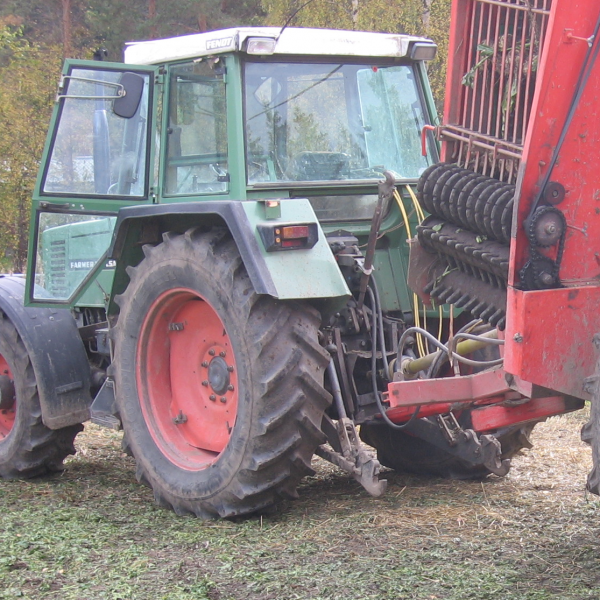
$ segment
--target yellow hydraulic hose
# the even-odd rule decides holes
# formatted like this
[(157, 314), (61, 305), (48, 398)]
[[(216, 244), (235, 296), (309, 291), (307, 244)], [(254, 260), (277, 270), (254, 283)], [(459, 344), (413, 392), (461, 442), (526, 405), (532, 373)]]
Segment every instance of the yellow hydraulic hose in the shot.
[[(397, 190), (394, 190), (393, 194), (401, 212), (406, 227), (407, 239), (411, 239), (412, 235), (409, 221), (407, 213), (401, 198)], [(420, 327), (420, 317), (418, 296), (413, 293), (415, 326)], [(427, 354), (421, 336), (417, 335), (416, 339), (419, 356), (423, 357)], [(415, 204), (415, 209), (419, 214)]]
[[(423, 210), (417, 197), (410, 185), (406, 184), (406, 188), (411, 198), (416, 211), (418, 216), (419, 222), (420, 223), (425, 219), (425, 215)], [(443, 310), (441, 305), (439, 305), (438, 308), (439, 320), (438, 335), (437, 337), (440, 341), (442, 337), (443, 319)]]
[[(486, 340), (494, 340), (498, 339), (498, 331), (495, 329), (478, 336), (481, 340), (466, 340), (458, 343), (454, 351), (457, 355), (466, 356), (482, 348), (487, 346)], [(432, 363), (436, 357), (440, 355), (441, 351), (439, 350), (426, 356), (416, 359), (408, 359), (403, 362), (401, 366), (402, 370), (405, 375), (414, 375), (428, 368)]]

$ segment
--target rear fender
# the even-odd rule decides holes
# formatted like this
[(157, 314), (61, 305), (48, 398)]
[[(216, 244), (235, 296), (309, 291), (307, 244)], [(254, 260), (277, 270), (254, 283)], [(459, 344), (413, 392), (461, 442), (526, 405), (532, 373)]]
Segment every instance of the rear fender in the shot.
[(24, 307), (25, 278), (13, 276), (0, 276), (0, 308), (12, 322), (21, 337), (28, 352), (36, 378), (44, 425), (52, 429), (57, 429), (89, 420), (89, 407), (92, 401), (90, 393), (90, 369), (83, 343), (79, 335), (75, 321), (69, 311), (61, 308), (52, 308)]
[[(224, 226), (228, 228), (235, 241), (256, 293), (269, 295), (282, 300), (306, 300), (311, 302), (325, 314), (338, 310), (345, 304), (350, 293), (308, 199), (287, 199), (279, 202), (279, 207), (274, 216), (262, 201), (243, 201), (195, 202), (176, 204), (164, 204), (123, 208), (119, 213), (108, 258), (116, 261), (115, 278), (109, 306), (109, 316), (113, 316), (119, 311), (114, 302), (114, 296), (123, 293), (128, 283), (127, 267), (137, 265), (143, 258), (142, 245), (147, 244), (158, 244), (162, 239), (162, 234), (167, 231), (183, 232), (194, 226)], [(313, 248), (279, 252), (267, 252), (258, 232), (258, 225), (275, 225), (280, 223), (316, 223), (318, 228), (318, 239)]]

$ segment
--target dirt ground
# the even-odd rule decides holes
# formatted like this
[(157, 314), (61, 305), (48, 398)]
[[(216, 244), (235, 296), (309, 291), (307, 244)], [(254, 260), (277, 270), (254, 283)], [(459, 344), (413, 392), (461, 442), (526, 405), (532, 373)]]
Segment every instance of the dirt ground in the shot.
[(579, 439), (579, 430), (586, 417), (583, 412), (552, 419), (536, 427), (533, 434), (534, 448), (515, 458), (509, 476), (472, 482), (420, 478), (388, 472), (389, 489), (382, 499), (371, 498), (353, 480), (323, 461), (315, 460), (316, 475), (303, 481), (299, 498), (267, 516), (231, 521), (204, 522), (191, 518), (182, 518), (153, 504), (151, 491), (136, 483), (134, 460), (121, 452), (120, 434), (90, 425), (77, 439), (78, 454), (69, 460), (64, 474), (46, 480), (0, 482), (0, 598), (121, 599), (293, 600), (374, 599), (460, 600), (471, 599), (534, 600), (600, 598), (600, 501), (586, 494), (584, 486), (591, 452)]

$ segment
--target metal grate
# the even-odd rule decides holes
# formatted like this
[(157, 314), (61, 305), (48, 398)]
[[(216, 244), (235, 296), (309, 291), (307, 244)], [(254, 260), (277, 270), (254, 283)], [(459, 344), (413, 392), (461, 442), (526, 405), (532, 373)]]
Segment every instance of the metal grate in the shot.
[(453, 158), (462, 166), (510, 183), (515, 182), (532, 105), (539, 57), (548, 22), (552, 0), (475, 0), (469, 26), (470, 45), (467, 51), (467, 70), (462, 78), (459, 119), (459, 124), (446, 124), (441, 129), (442, 138), (454, 141)]
[(48, 250), (49, 258), (49, 272), (47, 275), (46, 286), (50, 292), (60, 297), (68, 294), (67, 280), (66, 255), (66, 248), (64, 240), (52, 241)]

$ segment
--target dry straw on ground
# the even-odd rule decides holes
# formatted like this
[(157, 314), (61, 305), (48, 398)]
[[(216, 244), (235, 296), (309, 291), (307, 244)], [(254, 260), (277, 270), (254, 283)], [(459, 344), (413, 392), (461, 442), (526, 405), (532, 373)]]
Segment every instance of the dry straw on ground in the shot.
[(69, 460), (64, 474), (44, 481), (0, 481), (0, 545), (0, 598), (80, 600), (128, 599), (209, 600), (492, 600), (600, 599), (599, 500), (585, 494), (585, 478), (590, 465), (590, 450), (579, 440), (579, 429), (587, 417), (584, 411), (542, 422), (532, 433), (533, 448), (514, 458), (512, 470), (506, 478), (491, 477), (481, 481), (446, 481), (387, 472), (388, 491), (380, 500), (369, 497), (356, 482), (327, 463), (315, 459), (315, 475), (303, 481), (299, 498), (268, 514), (234, 521), (207, 522), (178, 516), (153, 504), (151, 490), (136, 483), (134, 461), (120, 450), (120, 433), (89, 426), (77, 439), (78, 455)]

